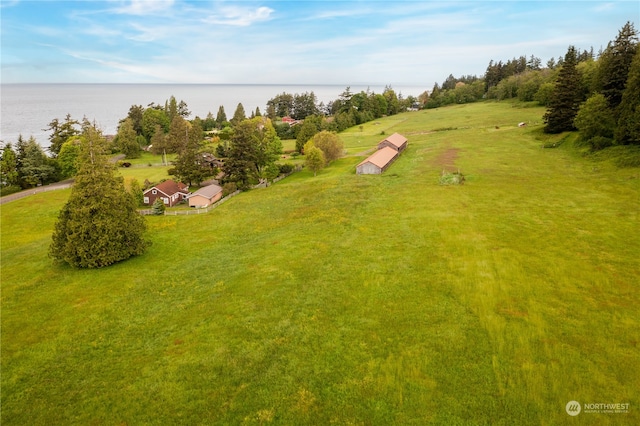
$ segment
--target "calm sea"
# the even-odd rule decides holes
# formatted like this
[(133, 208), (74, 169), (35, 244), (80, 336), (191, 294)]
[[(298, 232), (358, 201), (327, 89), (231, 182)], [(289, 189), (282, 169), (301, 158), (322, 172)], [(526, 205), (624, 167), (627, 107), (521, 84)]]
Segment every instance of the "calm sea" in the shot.
[[(215, 117), (220, 106), (224, 107), (227, 117), (232, 118), (238, 104), (241, 102), (248, 116), (259, 107), (263, 114), (266, 110), (266, 102), (281, 93), (300, 94), (313, 91), (319, 102), (327, 103), (337, 99), (348, 85), (217, 85), (121, 84), (2, 84), (0, 88), (1, 111), (0, 116), (0, 140), (4, 142), (15, 142), (21, 133), (25, 138), (32, 136), (44, 147), (48, 146), (48, 133), (44, 130), (53, 119), (57, 118), (62, 121), (69, 113), (73, 119), (80, 120), (84, 117), (96, 122), (105, 134), (115, 134), (120, 120), (126, 116), (132, 104), (146, 106), (153, 102), (163, 105), (172, 96), (186, 102), (192, 114), (189, 118), (201, 117), (205, 118), (210, 111)], [(395, 91), (405, 97), (412, 95), (417, 97), (427, 87), (407, 86), (392, 86)], [(369, 90), (376, 93), (383, 93), (384, 86), (350, 85), (351, 93)]]

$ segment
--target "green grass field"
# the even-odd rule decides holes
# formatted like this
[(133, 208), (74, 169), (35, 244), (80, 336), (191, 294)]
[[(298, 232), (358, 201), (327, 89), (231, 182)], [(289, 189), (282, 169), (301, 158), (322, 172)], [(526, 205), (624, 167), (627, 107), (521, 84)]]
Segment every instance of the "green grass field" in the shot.
[[(543, 109), (508, 103), (481, 103), (397, 115), (341, 133), (348, 155), (317, 174), (301, 171), (267, 188), (240, 194), (206, 215), (147, 217), (151, 246), (143, 256), (100, 270), (78, 270), (54, 264), (46, 254), (56, 216), (70, 190), (35, 195), (2, 206), (2, 337), (2, 425), (139, 424), (395, 424), (580, 425), (640, 424), (640, 298), (637, 285), (640, 280), (640, 168), (617, 168), (608, 160), (583, 158), (569, 142), (555, 149), (540, 148), (549, 139), (540, 132)], [(409, 147), (383, 176), (356, 176), (355, 167), (383, 136), (398, 131), (409, 138)], [(564, 409), (569, 400), (587, 403), (629, 403), (629, 413), (583, 413), (571, 418)], [(459, 170), (467, 178), (463, 186), (440, 186), (441, 170)]]

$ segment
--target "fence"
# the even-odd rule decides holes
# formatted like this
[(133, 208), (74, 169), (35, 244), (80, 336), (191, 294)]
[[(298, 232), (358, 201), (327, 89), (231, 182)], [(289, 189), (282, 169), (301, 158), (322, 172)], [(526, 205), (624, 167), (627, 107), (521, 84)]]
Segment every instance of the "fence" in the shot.
[[(167, 216), (171, 215), (175, 216), (182, 215), (187, 215), (202, 214), (210, 212), (210, 211), (234, 196), (242, 192), (238, 190), (228, 195), (211, 205), (203, 208), (194, 208), (187, 210), (165, 210), (164, 215)], [(137, 211), (142, 215), (154, 215), (153, 209), (146, 209)]]
[[(242, 191), (237, 190), (211, 205), (204, 208), (195, 208), (187, 210), (165, 210), (164, 215), (166, 216), (171, 215), (175, 216), (182, 215), (189, 215), (209, 213), (210, 211), (230, 198), (240, 193)], [(267, 181), (262, 182), (259, 184), (252, 187), (255, 189), (264, 188), (285, 178), (292, 174), (293, 172), (287, 174), (281, 175), (276, 178), (270, 183)], [(138, 213), (142, 215), (154, 215), (153, 209), (147, 209), (143, 210), (138, 210)], [(301, 167), (297, 166), (295, 171), (300, 171)]]

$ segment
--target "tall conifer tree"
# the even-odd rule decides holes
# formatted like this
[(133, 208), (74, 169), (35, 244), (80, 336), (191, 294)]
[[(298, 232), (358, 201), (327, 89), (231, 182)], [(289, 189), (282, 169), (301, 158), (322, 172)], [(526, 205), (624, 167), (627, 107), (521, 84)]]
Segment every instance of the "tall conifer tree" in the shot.
[(616, 114), (616, 109), (621, 102), (627, 81), (631, 65), (637, 48), (638, 40), (638, 36), (637, 32), (631, 23), (627, 22), (620, 31), (614, 42), (610, 44), (599, 59), (600, 65), (599, 69), (600, 81), (602, 87), (601, 92), (607, 100), (610, 106)]
[(574, 46), (569, 46), (556, 82), (554, 92), (550, 100), (548, 109), (543, 118), (545, 123), (544, 132), (549, 133), (560, 133), (564, 131), (568, 131), (575, 130), (573, 122), (579, 109), (580, 103), (582, 99), (580, 88), (580, 76), (576, 68), (577, 62), (577, 52)]
[(640, 144), (640, 50), (638, 48), (631, 66), (625, 90), (618, 108), (619, 113), (618, 123), (614, 135), (615, 139), (618, 144)]
[(187, 132), (184, 143), (180, 146), (175, 164), (175, 174), (182, 182), (189, 185), (196, 184), (200, 184), (207, 176), (211, 175), (213, 171), (204, 163), (202, 153), (203, 141), (202, 137), (203, 133), (200, 120), (194, 120), (192, 124), (185, 121), (187, 125)]
[(143, 253), (148, 245), (143, 238), (145, 227), (144, 218), (136, 212), (136, 202), (134, 196), (126, 191), (122, 177), (116, 175), (114, 165), (109, 162), (106, 155), (106, 142), (97, 129), (90, 127), (84, 130), (79, 159), (79, 168), (69, 200), (60, 212), (53, 234), (49, 252), (51, 257), (79, 268), (101, 268)]

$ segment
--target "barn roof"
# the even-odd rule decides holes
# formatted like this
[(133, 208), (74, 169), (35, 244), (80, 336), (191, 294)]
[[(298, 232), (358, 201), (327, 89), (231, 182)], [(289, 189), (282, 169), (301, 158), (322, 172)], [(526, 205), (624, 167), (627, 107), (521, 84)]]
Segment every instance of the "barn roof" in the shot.
[(402, 135), (398, 133), (394, 133), (380, 142), (381, 143), (386, 141), (399, 148), (404, 144), (407, 142), (407, 138)]
[(206, 186), (199, 189), (192, 194), (191, 193), (191, 197), (198, 195), (206, 198), (209, 199), (213, 198), (213, 197), (223, 190), (220, 186), (213, 184)]
[(398, 155), (397, 151), (390, 147), (386, 146), (378, 150), (373, 154), (366, 159), (361, 162), (358, 166), (369, 162), (380, 168), (383, 168), (391, 162)]

